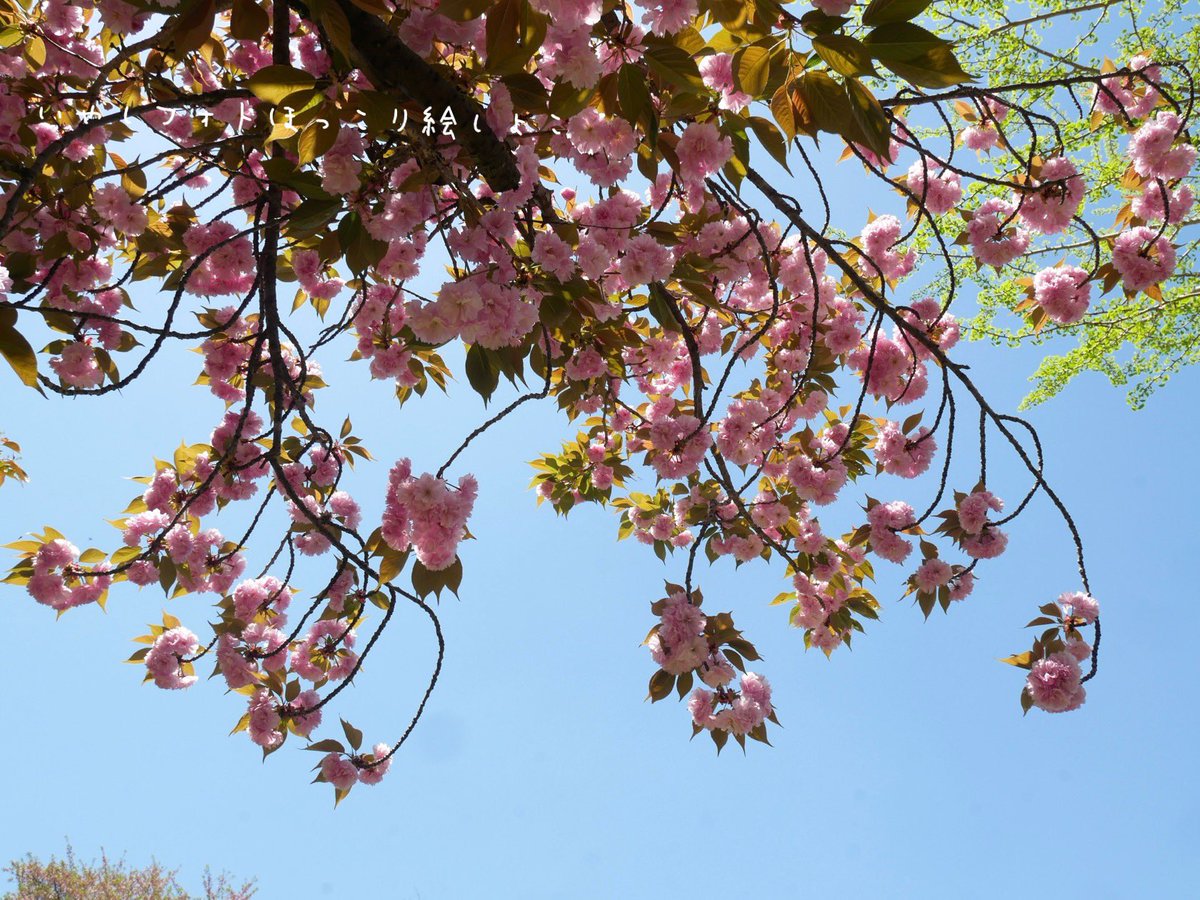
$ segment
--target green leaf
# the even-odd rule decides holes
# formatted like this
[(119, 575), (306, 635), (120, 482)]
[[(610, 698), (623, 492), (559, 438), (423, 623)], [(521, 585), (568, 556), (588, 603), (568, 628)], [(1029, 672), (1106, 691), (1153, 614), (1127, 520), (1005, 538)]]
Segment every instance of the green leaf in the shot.
[(828, 34), (836, 31), (850, 19), (840, 16), (830, 16), (819, 10), (813, 9), (800, 17), (800, 24), (803, 31), (812, 36)]
[(925, 29), (910, 23), (900, 23), (874, 29), (864, 40), (864, 45), (875, 58), (886, 63), (890, 61), (904, 62), (916, 59), (934, 49), (951, 47), (950, 43)]
[(25, 33), (19, 25), (11, 24), (0, 30), (0, 49), (7, 49), (22, 43), (25, 39)]
[(692, 672), (688, 672), (679, 677), (676, 683), (676, 689), (680, 699), (683, 699), (691, 690), (693, 686), (694, 680)]
[(336, 0), (322, 0), (318, 3), (314, 0), (310, 0), (309, 5), (310, 12), (315, 14), (317, 20), (332, 44), (346, 59), (351, 59), (354, 53), (351, 28), (345, 12)]
[(304, 126), (299, 135), (297, 149), (297, 165), (305, 165), (324, 155), (333, 146), (339, 134), (339, 129), (336, 122), (323, 119), (310, 122)]
[(17, 317), (16, 310), (9, 308), (0, 309), (0, 353), (25, 385), (38, 389), (36, 353), (21, 333), (16, 330), (15, 323)]
[(670, 299), (660, 284), (656, 283), (650, 286), (650, 293), (648, 305), (648, 311), (664, 330), (679, 333), (683, 331), (673, 312)]
[(287, 65), (271, 65), (258, 70), (248, 79), (247, 86), (258, 99), (277, 106), (289, 96), (300, 91), (313, 88), (316, 82), (313, 75)]
[(292, 237), (306, 236), (323, 230), (337, 215), (342, 207), (341, 199), (325, 199), (313, 198), (304, 200), (288, 216), (284, 227), (287, 234)]
[(664, 698), (669, 695), (675, 683), (675, 676), (661, 669), (654, 673), (649, 682), (648, 697), (653, 703)]
[(667, 44), (649, 46), (645, 52), (644, 58), (651, 71), (666, 83), (684, 91), (697, 92), (705, 89), (695, 59), (682, 48)]
[(502, 77), (501, 81), (509, 90), (514, 109), (516, 112), (532, 115), (544, 113), (547, 107), (549, 93), (536, 76), (526, 72), (518, 72)]
[(767, 48), (753, 45), (735, 52), (732, 65), (736, 83), (739, 90), (755, 98), (761, 97), (765, 92), (770, 72), (771, 53)]
[(215, 20), (216, 8), (214, 0), (195, 0), (192, 4), (174, 16), (170, 36), (171, 53), (177, 58), (188, 52), (198, 50), (211, 36)]
[(491, 0), (441, 0), (437, 7), (437, 13), (458, 22), (466, 22), (477, 18), (487, 11), (491, 4)]
[(310, 744), (304, 749), (324, 753), (334, 752), (341, 753), (345, 753), (345, 748), (341, 743), (333, 739), (327, 739)]
[(386, 544), (381, 544), (379, 551), (381, 558), (379, 569), (380, 580), (385, 583), (391, 582), (402, 570), (408, 559), (408, 552), (398, 551)]
[(488, 71), (498, 75), (513, 74), (521, 71), (544, 41), (547, 24), (546, 18), (533, 10), (527, 0), (501, 0), (489, 9), (486, 24), (486, 50)]
[(870, 26), (906, 22), (917, 16), (931, 4), (932, 0), (872, 0), (864, 11), (862, 19), (864, 24)]
[(388, 5), (381, 0), (349, 0), (353, 5), (363, 10), (386, 20), (393, 13)]
[(465, 367), (468, 380), (473, 389), (481, 396), (486, 404), (498, 386), (499, 376), (499, 368), (489, 352), (482, 345), (475, 344), (470, 347), (467, 353)]
[(245, 40), (256, 42), (265, 35), (270, 25), (270, 16), (255, 0), (233, 0), (231, 16), (231, 36), (239, 40)]
[(456, 558), (454, 562), (445, 569), (436, 570), (429, 570), (418, 560), (414, 561), (413, 569), (411, 574), (413, 586), (419, 596), (423, 598), (434, 592), (439, 598), (442, 590), (448, 586), (457, 596), (457, 590), (460, 584), (463, 572), (461, 560)]
[(654, 135), (657, 131), (657, 116), (655, 112), (644, 72), (634, 64), (624, 64), (619, 71), (617, 81), (618, 100), (625, 118), (632, 125), (642, 124), (645, 135)]
[(845, 84), (845, 89), (849, 102), (854, 128), (842, 136), (851, 137), (857, 142), (862, 144), (882, 158), (888, 154), (891, 136), (887, 117), (878, 101), (867, 87), (855, 78), (848, 78)]
[(721, 729), (712, 729), (709, 733), (717, 747), (718, 755), (723, 748), (728, 740), (729, 732)]
[(362, 731), (354, 727), (344, 719), (340, 719), (343, 730), (352, 749), (356, 751), (361, 747), (363, 738)]
[(805, 124), (812, 130), (843, 134), (849, 126), (851, 119), (850, 105), (846, 94), (826, 72), (809, 72), (795, 80), (795, 98), (798, 107), (797, 130), (806, 131)]
[(861, 42), (854, 38), (839, 34), (817, 36), (813, 41), (813, 46), (819, 56), (831, 69), (845, 76), (878, 75), (872, 63), (870, 54)]
[(934, 48), (919, 56), (905, 61), (881, 59), (884, 66), (914, 86), (935, 89), (973, 81), (973, 76), (964, 71), (952, 51), (947, 47)]
[(786, 140), (790, 141), (796, 137), (797, 129), (791, 99), (791, 95), (787, 85), (779, 87), (773, 96), (770, 104), (773, 115)]

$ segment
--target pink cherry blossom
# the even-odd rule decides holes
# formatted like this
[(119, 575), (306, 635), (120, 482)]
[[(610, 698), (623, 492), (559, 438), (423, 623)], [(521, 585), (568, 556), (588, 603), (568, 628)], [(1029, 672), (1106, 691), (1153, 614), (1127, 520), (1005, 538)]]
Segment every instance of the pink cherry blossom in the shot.
[(1166, 236), (1157, 236), (1157, 230), (1144, 226), (1140, 226), (1122, 233), (1116, 238), (1113, 246), (1112, 263), (1121, 277), (1123, 286), (1130, 292), (1140, 291), (1161, 283), (1174, 272), (1176, 263), (1176, 250)]
[(1089, 307), (1090, 297), (1090, 284), (1088, 272), (1076, 266), (1057, 266), (1040, 270), (1033, 278), (1034, 297), (1050, 319), (1058, 324), (1071, 324), (1081, 320)]
[(1034, 663), (1026, 682), (1026, 688), (1034, 705), (1048, 712), (1061, 712), (1075, 710), (1085, 702), (1086, 692), (1081, 683), (1081, 674), (1078, 662), (1071, 654), (1063, 652), (1053, 654)]

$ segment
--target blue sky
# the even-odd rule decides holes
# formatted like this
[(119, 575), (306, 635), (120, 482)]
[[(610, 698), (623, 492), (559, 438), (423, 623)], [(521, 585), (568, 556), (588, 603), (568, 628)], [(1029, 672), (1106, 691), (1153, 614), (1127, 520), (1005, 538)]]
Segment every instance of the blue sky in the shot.
[[(699, 570), (707, 606), (731, 610), (762, 650), (784, 724), (769, 747), (717, 754), (705, 738), (692, 741), (683, 704), (641, 702), (652, 666), (640, 642), (664, 577), (679, 577), (637, 544), (615, 542), (612, 516), (587, 509), (564, 521), (533, 505), (525, 462), (561, 430), (548, 408), (525, 409), (463, 460), (482, 480), (461, 600), (441, 604), (449, 644), (445, 676), (424, 721), (379, 787), (357, 789), (335, 812), (328, 787), (306, 784), (315, 756), (289, 747), (262, 764), (245, 735), (226, 736), (241, 708), (214, 680), (179, 694), (140, 686), (141, 670), (119, 663), (164, 604), (154, 592), (117, 591), (106, 614), (89, 607), (55, 618), (15, 588), (0, 588), (6, 625), (3, 766), (11, 774), (0, 829), (0, 856), (60, 851), (67, 836), (85, 856), (105, 849), (182, 866), (193, 882), (205, 862), (259, 878), (265, 897), (356, 896), (373, 890), (403, 898), (676, 896), (695, 890), (738, 890), (749, 896), (993, 896), (1040, 888), (1068, 898), (1187, 895), (1197, 829), (1195, 779), (1187, 772), (1197, 734), (1194, 582), (1184, 567), (1195, 548), (1181, 511), (1200, 503), (1186, 448), (1195, 444), (1196, 372), (1172, 382), (1141, 414), (1128, 411), (1119, 392), (1089, 375), (1032, 416), (1046, 444), (1049, 474), (1083, 530), (1096, 594), (1105, 608), (1104, 654), (1085, 706), (1075, 714), (1022, 716), (1016, 699), (1022, 673), (994, 660), (1027, 645), (1022, 627), (1037, 605), (1076, 585), (1066, 535), (1041, 498), (1014, 524), (1009, 552), (986, 568), (973, 597), (924, 623), (915, 607), (897, 601), (898, 567), (880, 573), (884, 616), (847, 654), (807, 655), (779, 609), (766, 607), (783, 582), (765, 563)], [(32, 482), (0, 491), (6, 531), (52, 522), (78, 541), (101, 540), (135, 486), (122, 481), (185, 434), (199, 439), (217, 407), (188, 381), (196, 358), (182, 353), (120, 399), (47, 404), (7, 384), (6, 427), (23, 442)], [(408, 718), (432, 650), (428, 630), (417, 616), (399, 619), (342, 709), (374, 741), (395, 733)], [(445, 403), (416, 404), (397, 417), (382, 392), (345, 391), (323, 411), (353, 413), (381, 461), (409, 452), (431, 467), (454, 441), (453, 416), (477, 412), (478, 401), (460, 389)], [(998, 403), (1016, 405), (1035, 357), (974, 345), (965, 352)], [(185, 621), (201, 622), (202, 601), (184, 598), (169, 607)], [(71, 474), (82, 460), (92, 476)]]
[[(160, 592), (120, 588), (108, 604), (55, 617), (18, 589), (0, 585), (5, 627), (2, 765), (10, 777), (0, 828), (0, 859), (61, 851), (67, 838), (85, 858), (101, 850), (180, 867), (193, 887), (205, 863), (259, 879), (262, 897), (535, 898), (670, 897), (688, 894), (979, 897), (1043, 891), (1062, 897), (1186, 896), (1194, 890), (1197, 786), (1189, 770), (1199, 727), (1190, 692), (1200, 673), (1191, 637), (1197, 624), (1193, 531), (1181, 513), (1200, 504), (1200, 488), (1190, 466), (1200, 372), (1180, 375), (1137, 414), (1126, 408), (1122, 391), (1089, 374), (1030, 416), (1045, 443), (1048, 476), (1079, 524), (1106, 629), (1100, 670), (1083, 709), (1068, 715), (1021, 714), (1017, 697), (1024, 673), (995, 661), (1030, 644), (1023, 626), (1039, 605), (1078, 587), (1069, 536), (1042, 496), (1011, 527), (1008, 553), (983, 567), (974, 595), (928, 621), (899, 596), (903, 568), (880, 564), (881, 621), (832, 659), (804, 651), (801, 636), (768, 601), (787, 586), (780, 566), (698, 568), (708, 610), (729, 610), (761, 651), (784, 728), (744, 755), (732, 744), (719, 758), (703, 736), (691, 742), (687, 710), (677, 701), (642, 702), (653, 666), (640, 641), (653, 621), (648, 606), (682, 572), (683, 556), (662, 564), (640, 544), (615, 541), (616, 518), (607, 510), (577, 509), (566, 522), (534, 504), (527, 461), (575, 432), (549, 405), (527, 405), (470, 447), (451, 474), (473, 471), (481, 482), (460, 601), (447, 596), (440, 608), (448, 642), (445, 673), (426, 716), (380, 787), (360, 787), (335, 811), (330, 788), (306, 783), (317, 756), (290, 745), (263, 764), (245, 735), (226, 736), (243, 707), (216, 679), (180, 693), (140, 686), (142, 669), (120, 664), (164, 607), (198, 629), (208, 610), (198, 597), (164, 603)], [(205, 440), (222, 406), (194, 381), (200, 358), (179, 348), (156, 362), (149, 376), (115, 398), (43, 401), (2, 371), (3, 428), (23, 445), (31, 483), (0, 489), (2, 539), (52, 523), (79, 545), (117, 546), (117, 532), (106, 525), (141, 488), (122, 478), (145, 473), (180, 441)], [(317, 414), (335, 425), (348, 413), (379, 462), (360, 469), (352, 483), (371, 521), (390, 461), (411, 455), (418, 470), (433, 470), (487, 413), (466, 384), (398, 411), (386, 386), (367, 382), (364, 367), (330, 362)], [(365, 730), (369, 742), (394, 739), (408, 720), (434, 654), (428, 624), (416, 612), (400, 616), (337, 711)], [(997, 408), (1015, 410), (1040, 353), (969, 345), (960, 354)], [(1028, 484), (1010, 455), (991, 444), (992, 488), (1014, 503)], [(862, 486), (878, 498), (927, 502), (931, 484), (888, 478)], [(834, 198), (856, 190), (860, 174), (844, 163), (834, 181)], [(971, 487), (976, 457), (965, 443), (956, 486)], [(848, 520), (860, 491), (849, 491), (834, 515)]]

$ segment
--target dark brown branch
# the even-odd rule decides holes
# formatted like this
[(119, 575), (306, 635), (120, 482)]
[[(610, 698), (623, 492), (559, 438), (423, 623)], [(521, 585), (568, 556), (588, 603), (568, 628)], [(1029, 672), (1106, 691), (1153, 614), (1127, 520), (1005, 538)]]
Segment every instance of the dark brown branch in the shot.
[[(350, 26), (354, 48), (362, 59), (358, 61), (372, 83), (379, 89), (394, 91), (435, 110), (451, 109), (457, 122), (464, 127), (462, 141), (488, 185), (497, 192), (519, 188), (520, 178), (513, 151), (484, 122), (484, 108), (458, 87), (441, 76), (435, 68), (405, 44), (382, 20), (347, 0), (336, 0)], [(478, 132), (474, 131), (476, 122), (480, 123)]]

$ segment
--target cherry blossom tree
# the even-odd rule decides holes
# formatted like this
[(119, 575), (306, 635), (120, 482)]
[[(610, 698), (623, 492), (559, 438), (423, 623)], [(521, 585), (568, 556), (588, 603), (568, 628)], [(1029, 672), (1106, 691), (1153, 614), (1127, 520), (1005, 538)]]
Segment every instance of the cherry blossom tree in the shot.
[[(163, 614), (132, 658), (159, 689), (191, 689), (204, 665), (240, 697), (232, 721), (268, 755), (293, 736), (321, 755), (317, 775), (341, 799), (357, 784), (378, 784), (419, 719), (440, 675), (444, 638), (432, 598), (470, 588), (462, 557), (479, 484), (456, 465), (463, 450), (527, 402), (555, 403), (577, 435), (534, 461), (536, 498), (563, 514), (585, 502), (613, 508), (620, 538), (635, 538), (668, 564), (671, 579), (651, 604), (649, 699), (686, 698), (694, 734), (766, 742), (776, 707), (757, 652), (729, 612), (703, 607), (696, 565), (768, 560), (786, 582), (776, 599), (804, 647), (832, 655), (879, 617), (869, 584), (880, 561), (907, 567), (907, 593), (925, 616), (972, 596), (983, 562), (1004, 554), (1007, 528), (1039, 493), (1057, 509), (1075, 547), (1079, 583), (1047, 585), (1031, 648), (1005, 660), (1026, 670), (1020, 704), (1056, 713), (1080, 707), (1098, 664), (1100, 623), (1077, 526), (1043, 474), (1042, 448), (1028, 422), (994, 407), (954, 354), (961, 327), (951, 307), (965, 289), (963, 254), (983, 277), (1010, 280), (1031, 323), (1077, 323), (1100, 294), (1118, 289), (1132, 302), (1167, 290), (1179, 259), (1174, 242), (1196, 153), (1187, 130), (1195, 99), (1188, 68), (1166, 55), (1123, 57), (1108, 70), (1004, 81), (966, 71), (927, 0), (815, 0), (813, 5), (765, 0), (157, 0), (0, 1), (0, 288), (0, 350), (21, 382), (48, 395), (107, 395), (150, 373), (163, 347), (180, 342), (202, 352), (196, 402), (212, 406), (213, 431), (145, 469), (144, 489), (119, 516), (116, 548), (78, 548), (51, 526), (11, 545), (19, 556), (6, 581), (59, 612), (144, 590), (212, 598), (209, 626)], [(314, 406), (327, 374), (321, 360), (348, 351), (402, 408), (459, 375), (488, 403), (510, 381), (515, 398), (476, 425), (440, 466), (390, 460), (386, 481), (348, 419)], [(409, 723), (371, 722), (372, 742), (347, 721), (332, 735), (326, 722), (403, 603), (427, 616), (439, 653)], [(896, 205), (843, 226), (842, 199), (824, 189), (832, 144)], [(1122, 176), (1094, 185), (1067, 136), (1080, 122), (1106, 137)], [(1003, 499), (988, 479), (996, 445), (1023, 465), (1029, 484)], [(952, 485), (950, 460), (966, 416), (979, 478)], [(840, 499), (863, 509), (851, 530), (827, 533), (817, 513)], [(350, 483), (386, 499), (381, 522), (366, 522)], [(1051, 266), (1038, 254), (1066, 235), (1072, 249)], [(322, 573), (319, 590), (297, 590), (298, 566)], [(1112, 226), (1095, 222), (1111, 202), (1127, 202)]]

